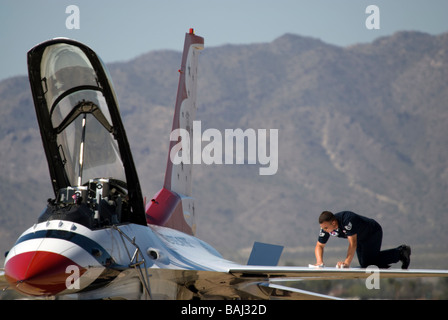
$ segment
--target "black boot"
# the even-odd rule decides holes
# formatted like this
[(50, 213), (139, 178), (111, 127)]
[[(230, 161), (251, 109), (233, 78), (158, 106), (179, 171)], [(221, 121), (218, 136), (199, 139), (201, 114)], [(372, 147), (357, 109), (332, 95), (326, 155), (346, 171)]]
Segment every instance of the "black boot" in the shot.
[(400, 250), (400, 260), (402, 263), (402, 269), (408, 269), (410, 262), (411, 249), (410, 246), (405, 245), (401, 245), (401, 246), (397, 248)]

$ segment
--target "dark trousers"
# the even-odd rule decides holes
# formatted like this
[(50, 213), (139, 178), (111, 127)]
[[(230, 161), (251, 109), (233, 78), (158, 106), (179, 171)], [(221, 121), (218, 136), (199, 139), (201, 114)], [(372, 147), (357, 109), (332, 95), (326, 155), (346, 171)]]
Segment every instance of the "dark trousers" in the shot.
[(357, 246), (357, 250), (356, 250), (359, 262), (362, 268), (366, 268), (371, 265), (375, 265), (380, 268), (389, 268), (391, 263), (395, 263), (399, 261), (400, 257), (400, 252), (398, 248), (390, 249), (381, 251), (381, 246), (383, 234), (381, 226), (378, 223), (373, 232), (367, 237), (360, 240), (358, 239)]

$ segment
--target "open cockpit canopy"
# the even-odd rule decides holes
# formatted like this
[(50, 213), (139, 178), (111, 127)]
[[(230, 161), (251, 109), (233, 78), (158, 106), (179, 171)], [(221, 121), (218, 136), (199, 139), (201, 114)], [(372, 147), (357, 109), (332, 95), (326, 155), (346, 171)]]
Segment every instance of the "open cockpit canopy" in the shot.
[(146, 224), (140, 187), (132, 156), (120, 115), (114, 91), (104, 65), (96, 54), (83, 44), (67, 39), (54, 39), (38, 45), (28, 52), (28, 65), (30, 82), (43, 143), (47, 158), (54, 191), (57, 199), (61, 193), (66, 193), (67, 188), (77, 188), (81, 190), (99, 179), (116, 181), (126, 193), (129, 203), (129, 221), (142, 224)]

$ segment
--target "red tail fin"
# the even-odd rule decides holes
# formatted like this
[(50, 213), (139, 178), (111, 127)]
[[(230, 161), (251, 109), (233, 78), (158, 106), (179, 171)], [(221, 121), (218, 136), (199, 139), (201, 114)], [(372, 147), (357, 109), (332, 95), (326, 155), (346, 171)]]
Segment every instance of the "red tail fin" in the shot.
[[(146, 209), (147, 223), (166, 226), (191, 234), (195, 234), (194, 207), (194, 202), (191, 196), (192, 182), (192, 160), (188, 163), (173, 164), (170, 158), (170, 153), (169, 151), (165, 176), (164, 186), (147, 205)], [(192, 136), (193, 121), (196, 115), (196, 108), (197, 69), (199, 50), (202, 50), (204, 46), (204, 39), (194, 34), (193, 29), (190, 29), (189, 33), (186, 34), (179, 79), (178, 89), (172, 128), (172, 132), (177, 129), (185, 129), (190, 135), (190, 147), (192, 144)], [(175, 145), (184, 141), (170, 141), (170, 152)]]

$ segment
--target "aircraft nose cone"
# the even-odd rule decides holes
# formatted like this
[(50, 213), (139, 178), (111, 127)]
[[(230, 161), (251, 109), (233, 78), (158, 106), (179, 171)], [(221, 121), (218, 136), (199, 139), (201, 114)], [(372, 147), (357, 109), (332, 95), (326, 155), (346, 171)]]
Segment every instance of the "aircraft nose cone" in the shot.
[(56, 253), (43, 251), (31, 251), (29, 252), (24, 252), (14, 256), (8, 260), (5, 266), (5, 276), (9, 283), (17, 290), (28, 295), (39, 296), (47, 296), (54, 295), (67, 289), (72, 283), (70, 277), (72, 268), (79, 268), (80, 274), (82, 273), (82, 268), (65, 256)]

